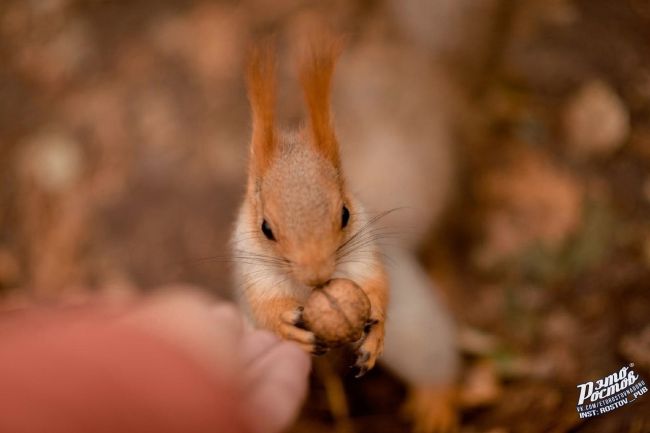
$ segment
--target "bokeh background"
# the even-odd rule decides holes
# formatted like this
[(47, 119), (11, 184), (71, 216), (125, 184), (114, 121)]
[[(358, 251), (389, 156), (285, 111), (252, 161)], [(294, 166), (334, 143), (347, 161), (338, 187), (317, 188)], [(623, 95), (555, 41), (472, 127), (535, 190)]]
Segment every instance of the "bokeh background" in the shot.
[[(350, 51), (364, 45), (402, 44), (405, 63), (411, 56), (434, 66), (453, 90), (454, 100), (439, 107), (453, 132), (454, 191), (435, 230), (424, 240), (420, 257), (438, 281), (459, 323), (459, 344), (465, 361), (461, 379), (463, 432), (650, 432), (650, 397), (606, 415), (581, 423), (576, 414), (577, 384), (603, 377), (633, 361), (641, 377), (650, 378), (650, 4), (643, 0), (354, 0), (202, 1), (2, 0), (0, 4), (0, 297), (7, 308), (32, 302), (83, 301), (90, 294), (118, 299), (175, 282), (191, 283), (229, 297), (228, 238), (243, 190), (250, 123), (242, 71), (249, 43), (269, 33), (276, 34), (281, 55), (297, 35), (292, 29), (307, 17), (324, 21), (344, 37)], [(314, 377), (309, 399), (292, 432), (407, 432), (409, 425), (398, 416), (405, 386), (381, 367), (357, 382), (344, 373), (350, 413), (342, 418), (329, 401), (325, 379)], [(286, 97), (280, 111), (288, 122), (296, 121), (298, 98)], [(428, 81), (404, 80), (404, 91), (427, 85)], [(292, 91), (283, 84), (281, 99)]]

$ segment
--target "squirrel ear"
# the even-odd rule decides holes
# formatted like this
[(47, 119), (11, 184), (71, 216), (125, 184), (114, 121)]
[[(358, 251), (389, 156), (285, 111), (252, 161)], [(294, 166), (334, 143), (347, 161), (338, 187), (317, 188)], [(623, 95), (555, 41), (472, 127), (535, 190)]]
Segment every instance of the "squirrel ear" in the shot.
[(336, 60), (340, 52), (341, 44), (334, 40), (324, 40), (318, 42), (318, 48), (313, 44), (303, 53), (299, 73), (309, 114), (311, 132), (313, 133), (313, 141), (319, 151), (338, 168), (340, 166), (339, 149), (333, 127), (330, 110), (330, 100), (331, 82)]
[(252, 114), (252, 133), (250, 163), (251, 174), (257, 177), (261, 176), (269, 166), (276, 148), (277, 135), (275, 126), (276, 80), (276, 69), (275, 58), (271, 40), (253, 47), (250, 52), (247, 77), (248, 93)]

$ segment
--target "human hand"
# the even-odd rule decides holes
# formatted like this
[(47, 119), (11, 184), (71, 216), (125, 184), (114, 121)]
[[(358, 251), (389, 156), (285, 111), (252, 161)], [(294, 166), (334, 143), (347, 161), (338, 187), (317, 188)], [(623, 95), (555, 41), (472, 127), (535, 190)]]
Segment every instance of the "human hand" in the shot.
[(310, 357), (295, 344), (281, 339), (268, 331), (252, 329), (245, 324), (242, 316), (233, 304), (222, 302), (216, 303), (211, 299), (194, 292), (176, 291), (152, 298), (122, 317), (119, 322), (143, 330), (167, 341), (188, 354), (206, 370), (224, 377), (233, 378), (241, 393), (241, 415), (248, 428), (255, 433), (274, 433), (285, 429), (294, 418), (307, 392), (307, 379), (310, 368)]

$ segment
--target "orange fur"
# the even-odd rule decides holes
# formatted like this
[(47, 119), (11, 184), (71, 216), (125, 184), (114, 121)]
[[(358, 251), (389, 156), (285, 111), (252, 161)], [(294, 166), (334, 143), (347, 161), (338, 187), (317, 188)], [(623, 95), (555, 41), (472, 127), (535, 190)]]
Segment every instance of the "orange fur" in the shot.
[(313, 333), (296, 327), (294, 321), (297, 309), (300, 305), (296, 299), (291, 297), (278, 296), (273, 298), (265, 298), (259, 297), (248, 299), (249, 307), (255, 318), (257, 325), (274, 332), (278, 335), (285, 339), (293, 341), (306, 351), (311, 352), (314, 350), (315, 340)]
[(359, 281), (358, 283), (368, 298), (371, 306), (370, 320), (377, 322), (372, 327), (370, 331), (361, 344), (358, 350), (369, 353), (369, 359), (366, 361), (368, 370), (373, 368), (377, 359), (383, 351), (384, 338), (385, 332), (384, 328), (385, 324), (385, 313), (388, 303), (388, 279), (386, 274), (383, 269), (378, 269), (373, 277), (365, 281)]
[(279, 296), (271, 298), (266, 298), (254, 296), (248, 299), (250, 309), (254, 316), (258, 325), (274, 331), (278, 330), (282, 321), (282, 314), (286, 311), (294, 310), (300, 305), (296, 299), (291, 297)]
[(369, 280), (360, 282), (363, 290), (369, 298), (372, 309), (371, 310), (371, 319), (383, 321), (385, 318), (385, 313), (388, 302), (388, 278), (383, 268), (381, 269), (377, 269), (375, 275)]
[[(234, 236), (235, 272), (242, 307), (256, 326), (268, 329), (312, 353), (320, 351), (314, 334), (300, 326), (300, 305), (304, 305), (315, 285), (334, 277), (350, 278), (360, 286), (370, 300), (372, 325), (364, 339), (355, 345), (359, 372), (370, 370), (383, 352), (389, 279), (370, 231), (344, 245), (365, 227), (372, 227), (361, 201), (348, 191), (341, 168), (338, 144), (330, 111), (330, 89), (340, 44), (325, 31), (310, 23), (308, 36), (296, 38), (300, 55), (299, 74), (308, 114), (308, 125), (300, 131), (278, 132), (275, 123), (275, 64), (270, 45), (253, 50), (248, 73), (248, 88), (253, 120), (249, 189), (239, 214)], [(417, 290), (430, 288), (420, 277), (416, 264), (407, 268), (404, 275), (397, 273), (397, 284), (407, 280), (406, 295), (406, 304), (422, 303), (430, 308), (417, 309), (415, 320), (403, 320), (404, 311), (393, 311), (388, 329), (390, 338), (386, 355), (388, 366), (397, 359), (394, 370), (412, 386), (405, 412), (414, 422), (414, 430), (427, 433), (452, 431), (457, 422), (453, 389), (430, 379), (431, 375), (421, 372), (422, 364), (427, 371), (442, 369), (436, 362), (435, 369), (430, 367), (429, 359), (447, 362), (444, 340), (442, 358), (429, 358), (441, 343), (431, 340), (431, 348), (413, 345), (409, 332), (417, 337), (432, 331), (446, 336), (445, 320), (426, 320), (436, 316), (435, 300)], [(392, 362), (388, 357), (395, 348), (395, 328), (406, 343)], [(341, 227), (341, 206), (347, 206), (353, 216), (345, 229)], [(260, 230), (263, 221), (273, 230), (273, 239), (267, 239)], [(430, 147), (431, 130), (427, 132), (422, 142)], [(426, 327), (431, 324), (442, 324), (442, 331)], [(403, 359), (416, 359), (416, 364), (402, 363)], [(373, 125), (381, 133), (386, 125)], [(340, 247), (346, 252), (342, 257), (337, 257)], [(405, 290), (394, 297), (399, 301)], [(390, 281), (395, 284), (393, 268)]]
[[(299, 308), (308, 298), (313, 287), (322, 284), (339, 273), (357, 281), (369, 297), (373, 324), (365, 338), (357, 347), (357, 366), (364, 372), (372, 368), (383, 349), (385, 311), (387, 302), (387, 279), (368, 230), (369, 222), (361, 204), (345, 188), (340, 167), (339, 152), (330, 114), (330, 88), (338, 46), (329, 42), (324, 49), (311, 49), (300, 66), (300, 76), (309, 114), (309, 129), (278, 134), (275, 124), (275, 65), (270, 46), (256, 49), (252, 54), (248, 75), (248, 86), (253, 118), (250, 171), (247, 198), (241, 208), (233, 241), (234, 251), (238, 258), (236, 268), (243, 304), (256, 325), (268, 329), (314, 353), (321, 350), (313, 333), (299, 326), (301, 312)], [(344, 225), (342, 219), (344, 207), (352, 215)]]
[(336, 168), (340, 167), (340, 160), (338, 144), (333, 127), (330, 110), (330, 94), (332, 77), (336, 60), (340, 51), (340, 44), (333, 41), (322, 44), (323, 48), (319, 49), (312, 47), (307, 50), (300, 67), (300, 78), (308, 109), (310, 122), (309, 126), (313, 135), (313, 142), (322, 155), (332, 162)]
[(410, 388), (408, 398), (402, 410), (403, 414), (413, 422), (413, 431), (417, 433), (442, 433), (457, 432), (459, 429), (459, 422), (457, 408), (457, 388), (451, 385), (443, 386), (422, 386)]
[(256, 177), (262, 176), (270, 164), (277, 146), (277, 136), (275, 122), (276, 84), (276, 71), (275, 58), (273, 54), (273, 49), (270, 43), (254, 47), (251, 52), (248, 68), (248, 94), (251, 106), (253, 127), (251, 149), (251, 162), (250, 173)]

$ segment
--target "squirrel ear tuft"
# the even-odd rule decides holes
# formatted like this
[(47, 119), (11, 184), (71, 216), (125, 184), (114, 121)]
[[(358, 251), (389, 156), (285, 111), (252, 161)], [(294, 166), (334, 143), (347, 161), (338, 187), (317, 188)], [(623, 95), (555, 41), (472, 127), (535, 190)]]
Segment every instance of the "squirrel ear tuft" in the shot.
[(277, 145), (277, 136), (275, 124), (276, 86), (276, 64), (272, 39), (253, 47), (250, 51), (247, 80), (248, 88), (248, 93), (252, 114), (252, 133), (250, 163), (251, 175), (261, 176), (270, 164)]
[(303, 53), (299, 68), (300, 78), (309, 114), (310, 125), (314, 143), (320, 152), (337, 167), (341, 166), (340, 161), (338, 145), (334, 131), (331, 115), (331, 99), (330, 95), (332, 78), (336, 60), (341, 50), (341, 45), (340, 41), (323, 37), (316, 41), (312, 41), (311, 45)]

